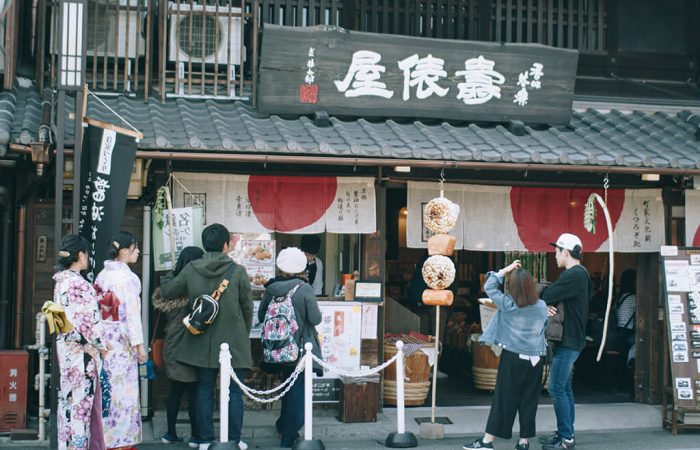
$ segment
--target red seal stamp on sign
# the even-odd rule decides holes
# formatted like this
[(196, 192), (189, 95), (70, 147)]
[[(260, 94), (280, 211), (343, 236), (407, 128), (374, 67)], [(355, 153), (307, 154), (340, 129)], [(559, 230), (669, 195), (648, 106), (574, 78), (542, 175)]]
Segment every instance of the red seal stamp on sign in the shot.
[(314, 84), (301, 84), (299, 91), (299, 99), (301, 103), (316, 104), (318, 100), (318, 85)]

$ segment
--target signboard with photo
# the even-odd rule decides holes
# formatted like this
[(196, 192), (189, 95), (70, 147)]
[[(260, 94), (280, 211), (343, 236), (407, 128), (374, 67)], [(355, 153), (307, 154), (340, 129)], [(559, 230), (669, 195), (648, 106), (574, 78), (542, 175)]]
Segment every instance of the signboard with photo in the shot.
[[(163, 211), (160, 224), (154, 220), (152, 230), (154, 261), (155, 271), (162, 271), (174, 269), (173, 256), (176, 262), (182, 249), (189, 246), (202, 247), (201, 234), (204, 227), (204, 207), (183, 207)], [(171, 238), (169, 214), (172, 214), (173, 234)], [(171, 253), (171, 248), (174, 243), (174, 251)]]
[(695, 389), (700, 383), (700, 307), (700, 249), (685, 249), (679, 248), (672, 251), (666, 251), (662, 253), (664, 273), (666, 302), (666, 314), (668, 326), (668, 352), (670, 364), (675, 407), (688, 408), (696, 408), (700, 406), (700, 389)]
[(252, 289), (262, 290), (267, 281), (275, 277), (276, 242), (272, 240), (242, 240), (238, 249), (237, 247), (235, 260), (239, 263), (244, 266), (249, 277)]
[[(360, 364), (362, 308), (360, 304), (343, 302), (325, 302), (318, 302), (322, 315), (322, 322), (316, 327), (324, 361), (329, 365), (343, 370), (356, 371), (360, 369)], [(338, 378), (337, 374), (333, 372), (324, 372), (324, 378)]]

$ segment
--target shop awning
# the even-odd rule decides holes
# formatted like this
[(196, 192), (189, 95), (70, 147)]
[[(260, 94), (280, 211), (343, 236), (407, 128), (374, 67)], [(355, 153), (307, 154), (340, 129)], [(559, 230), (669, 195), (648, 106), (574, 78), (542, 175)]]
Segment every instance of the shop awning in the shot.
[(176, 207), (203, 203), (207, 223), (222, 223), (233, 232), (257, 232), (274, 231), (288, 233), (318, 233), (326, 231), (333, 233), (372, 233), (376, 231), (376, 202), (374, 178), (360, 177), (349, 177), (238, 175), (183, 172), (178, 172), (173, 174), (178, 182), (174, 183), (174, 202)]
[[(700, 170), (699, 116), (691, 111), (662, 112), (605, 110), (600, 109), (574, 110), (570, 125), (553, 127), (511, 126), (461, 123), (382, 120), (372, 122), (362, 119), (346, 121), (331, 116), (328, 126), (319, 126), (308, 117), (286, 119), (276, 116), (261, 115), (245, 103), (220, 100), (174, 99), (164, 102), (151, 98), (147, 103), (140, 99), (121, 96), (103, 99), (106, 103), (133, 124), (137, 124), (146, 137), (138, 144), (141, 150), (180, 152), (226, 153), (347, 157), (349, 165), (353, 158), (401, 159), (514, 164), (557, 165), (563, 168), (579, 166), (626, 167), (642, 170), (661, 169)], [(87, 115), (95, 119), (114, 121), (114, 115), (96, 101), (89, 101)], [(72, 127), (67, 119), (67, 138), (72, 139)], [(68, 114), (73, 109), (72, 100), (67, 103)]]
[[(598, 212), (596, 234), (590, 233), (583, 228), (583, 212), (586, 201), (592, 192), (605, 196), (603, 189), (518, 187), (445, 184), (445, 197), (460, 205), (461, 211), (456, 228), (450, 233), (458, 237), (457, 248), (488, 251), (523, 251), (538, 252), (553, 251), (550, 245), (561, 233), (568, 232), (578, 235), (582, 240), (584, 252), (608, 251), (607, 231), (603, 214)], [(609, 189), (607, 193), (607, 204), (613, 223), (615, 252), (656, 252), (665, 241), (664, 210), (660, 189)], [(427, 247), (428, 232), (422, 224), (422, 213), (424, 205), (439, 194), (438, 183), (408, 182), (407, 228), (407, 243), (409, 247), (420, 248)]]

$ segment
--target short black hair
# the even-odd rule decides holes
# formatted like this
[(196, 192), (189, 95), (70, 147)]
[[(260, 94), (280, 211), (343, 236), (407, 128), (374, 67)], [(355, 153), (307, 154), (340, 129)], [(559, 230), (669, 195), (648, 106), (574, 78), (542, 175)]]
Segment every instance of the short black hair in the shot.
[(109, 249), (109, 253), (110, 259), (116, 259), (121, 249), (127, 249), (134, 245), (138, 245), (138, 241), (135, 235), (127, 231), (120, 231), (113, 236), (110, 242)]
[(73, 234), (64, 236), (61, 242), (58, 255), (57, 256), (57, 262), (60, 267), (67, 270), (72, 264), (78, 261), (79, 253), (83, 252), (87, 254), (89, 249), (89, 241), (82, 236)]
[(201, 248), (194, 246), (189, 246), (182, 249), (180, 253), (173, 273), (176, 277), (186, 265), (191, 261), (196, 260), (202, 258), (204, 252)]
[(303, 235), (301, 241), (300, 247), (303, 252), (315, 255), (320, 251), (321, 241), (318, 235)]
[(636, 271), (632, 269), (627, 269), (621, 274), (620, 283), (620, 294), (627, 293), (636, 294)]
[(224, 245), (230, 241), (230, 234), (228, 229), (223, 224), (215, 223), (206, 227), (202, 232), (202, 242), (205, 252), (222, 252)]

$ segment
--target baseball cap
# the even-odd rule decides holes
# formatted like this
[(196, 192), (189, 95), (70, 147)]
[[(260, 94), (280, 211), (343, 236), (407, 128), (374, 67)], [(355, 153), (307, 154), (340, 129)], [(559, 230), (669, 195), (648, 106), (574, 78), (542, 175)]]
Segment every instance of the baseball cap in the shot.
[(552, 246), (568, 250), (572, 256), (577, 257), (581, 255), (582, 249), (582, 243), (580, 239), (575, 235), (568, 233), (562, 233), (559, 237), (556, 242), (549, 243)]

